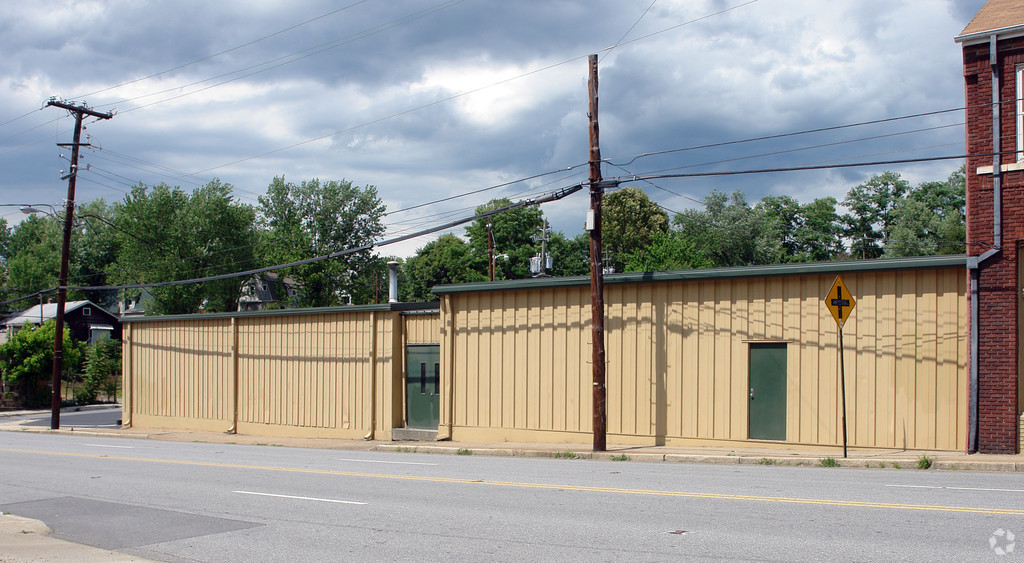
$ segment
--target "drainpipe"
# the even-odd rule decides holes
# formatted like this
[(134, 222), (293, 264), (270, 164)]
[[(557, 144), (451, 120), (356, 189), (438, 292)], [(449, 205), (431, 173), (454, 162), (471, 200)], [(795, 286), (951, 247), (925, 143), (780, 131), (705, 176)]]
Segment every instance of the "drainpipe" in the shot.
[(377, 392), (376, 394), (377, 383), (377, 312), (371, 312), (370, 359), (370, 383), (371, 387), (370, 394), (370, 421), (369, 430), (367, 434), (363, 436), (363, 440), (374, 440), (375, 436), (377, 403)]
[(122, 428), (132, 428), (132, 415), (134, 406), (132, 398), (134, 385), (133, 382), (133, 356), (132, 349), (133, 345), (132, 328), (132, 323), (123, 323), (122, 348), (123, 352), (122, 365), (122, 372), (123, 382), (122, 386), (123, 400)]
[(1001, 201), (1001, 105), (999, 70), (997, 52), (997, 35), (993, 34), (990, 38), (990, 58), (992, 95), (993, 171), (993, 247), (978, 257), (968, 257), (967, 262), (970, 278), (971, 310), (970, 359), (970, 382), (968, 415), (969, 419), (968, 438), (968, 453), (977, 453), (979, 446), (979, 345), (979, 331), (978, 326), (980, 309), (979, 300), (980, 266), (1001, 252), (1002, 242)]
[(230, 397), (232, 413), (231, 425), (225, 433), (232, 434), (237, 434), (239, 411), (238, 407), (239, 403), (238, 395), (239, 381), (238, 338), (238, 329), (237, 318), (232, 317), (230, 322), (231, 338), (230, 355), (231, 353), (231, 368)]
[(389, 268), (389, 303), (398, 303), (398, 268), (399, 262), (395, 261), (389, 261), (387, 264)]
[(445, 377), (447, 381), (446, 397), (443, 393), (442, 398), (446, 400), (445, 408), (447, 420), (439, 426), (438, 441), (452, 440), (453, 436), (455, 380), (454, 366), (455, 330), (455, 315), (453, 309), (453, 300), (451, 295), (443, 295), (441, 303), (441, 317), (445, 322), (445, 326), (442, 341), (445, 353), (443, 360), (445, 367)]

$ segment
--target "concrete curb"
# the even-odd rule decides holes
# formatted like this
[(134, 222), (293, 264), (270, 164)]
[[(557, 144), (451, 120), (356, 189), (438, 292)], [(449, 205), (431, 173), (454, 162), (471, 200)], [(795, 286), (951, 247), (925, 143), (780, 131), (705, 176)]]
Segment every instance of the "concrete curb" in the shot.
[[(938, 460), (924, 454), (916, 457), (898, 456), (869, 458), (838, 458), (834, 456), (816, 455), (783, 456), (742, 454), (728, 455), (716, 455), (617, 451), (605, 452), (577, 451), (570, 448), (563, 450), (547, 450), (520, 448), (499, 448), (475, 447), (471, 444), (460, 444), (447, 446), (413, 443), (379, 444), (369, 447), (370, 451), (409, 453), (424, 453), (444, 455), (470, 455), (566, 459), (588, 459), (608, 461), (695, 463), (727, 465), (759, 465), (809, 467), (904, 469), (919, 471), (936, 470), (955, 471), (1024, 472), (1024, 464), (1013, 461)], [(922, 456), (932, 459), (929, 468), (918, 468)], [(833, 459), (837, 465), (823, 465), (823, 460)]]

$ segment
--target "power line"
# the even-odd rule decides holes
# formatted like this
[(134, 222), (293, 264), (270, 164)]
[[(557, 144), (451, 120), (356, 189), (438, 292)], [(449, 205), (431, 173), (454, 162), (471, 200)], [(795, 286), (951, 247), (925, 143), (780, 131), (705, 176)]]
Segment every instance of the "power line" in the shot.
[(657, 0), (652, 0), (651, 4), (648, 6), (640, 16), (619, 39), (615, 44), (606, 51), (599, 61), (600, 62), (611, 53), (611, 51), (618, 47), (622, 42), (633, 30), (654, 6)]
[(606, 180), (618, 182), (648, 180), (670, 178), (682, 178), (705, 177), (743, 175), (828, 169), (878, 166), (961, 159), (987, 155), (951, 155), (949, 156), (927, 157), (922, 158), (839, 164), (829, 164), (779, 168), (754, 169), (750, 170), (694, 172), (689, 173), (669, 174), (637, 175), (625, 177), (611, 178)]
[(77, 98), (89, 97), (112, 90), (117, 88), (153, 78), (188, 67), (255, 44), (335, 14), (346, 10), (370, 0), (361, 0), (340, 8), (326, 13), (259, 38), (242, 44), (163, 71), (112, 86), (76, 97)]
[[(338, 47), (342, 45), (356, 41), (421, 18), (465, 1), (466, 0), (448, 0), (434, 6), (358, 33), (354, 35), (338, 39), (247, 67), (202, 80), (116, 102), (106, 104), (102, 106), (112, 106), (166, 93), (201, 84), (242, 72), (257, 69), (252, 72), (223, 81), (209, 86), (122, 111), (122, 114), (195, 94), (203, 91), (293, 63)], [(271, 64), (278, 61), (284, 61), (277, 64)]]
[(886, 123), (901, 120), (918, 118), (961, 111), (974, 108), (993, 105), (990, 103), (973, 106), (961, 107), (886, 118), (806, 130), (728, 141), (643, 153), (634, 157), (630, 160), (618, 165), (627, 166), (639, 159), (659, 155), (720, 147), (738, 144), (778, 139), (801, 135), (824, 132), (856, 127)]
[(582, 184), (557, 191), (545, 197), (534, 200), (526, 200), (473, 216), (456, 220), (440, 226), (357, 247), (334, 252), (329, 254), (287, 263), (244, 271), (184, 280), (110, 286), (68, 286), (63, 289), (89, 291), (131, 289), (136, 289), (182, 285), (215, 281), (258, 274), (270, 271), (318, 262), (370, 250), (374, 248), (393, 244), (449, 228), (521, 207), (537, 205), (564, 198), (582, 189)]

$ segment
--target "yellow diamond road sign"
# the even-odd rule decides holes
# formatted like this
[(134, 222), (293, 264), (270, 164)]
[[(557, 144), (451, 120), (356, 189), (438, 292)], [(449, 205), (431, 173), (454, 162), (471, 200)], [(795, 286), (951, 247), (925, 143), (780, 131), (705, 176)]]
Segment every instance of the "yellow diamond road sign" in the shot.
[(828, 293), (824, 301), (826, 306), (829, 310), (836, 321), (837, 325), (841, 330), (849, 318), (856, 303), (852, 295), (842, 280), (841, 276), (837, 276)]

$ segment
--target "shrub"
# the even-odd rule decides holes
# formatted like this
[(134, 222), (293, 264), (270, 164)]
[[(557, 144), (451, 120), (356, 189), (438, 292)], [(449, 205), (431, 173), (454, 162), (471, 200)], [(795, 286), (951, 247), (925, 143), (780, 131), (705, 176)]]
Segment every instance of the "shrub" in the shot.
[[(23, 407), (37, 407), (50, 405), (50, 389), (46, 386), (52, 377), (53, 351), (55, 332), (55, 323), (51, 320), (40, 326), (30, 325), (14, 333), (8, 341), (0, 345), (0, 370), (5, 383), (20, 396)], [(63, 336), (63, 368), (65, 372), (78, 370), (81, 362), (81, 344), (71, 338), (69, 331), (65, 330)]]

